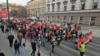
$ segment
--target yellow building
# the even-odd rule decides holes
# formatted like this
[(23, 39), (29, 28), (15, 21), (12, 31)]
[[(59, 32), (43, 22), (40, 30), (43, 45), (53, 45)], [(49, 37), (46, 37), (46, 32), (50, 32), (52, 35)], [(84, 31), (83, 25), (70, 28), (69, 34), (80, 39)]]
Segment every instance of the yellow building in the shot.
[(27, 3), (26, 8), (27, 6), (27, 12), (29, 17), (39, 17), (41, 21), (41, 18), (44, 18), (45, 10), (45, 0), (32, 0), (28, 2)]

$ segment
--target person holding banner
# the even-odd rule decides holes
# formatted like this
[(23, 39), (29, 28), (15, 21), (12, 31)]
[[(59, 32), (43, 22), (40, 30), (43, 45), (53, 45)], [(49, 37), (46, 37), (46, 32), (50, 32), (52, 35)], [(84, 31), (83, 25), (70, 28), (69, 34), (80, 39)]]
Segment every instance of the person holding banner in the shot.
[(84, 54), (86, 50), (86, 46), (84, 42), (82, 42), (80, 46), (80, 56), (84, 56)]
[(88, 34), (89, 40), (91, 43), (92, 41), (92, 32), (91, 30)]
[(82, 38), (77, 38), (79, 39), (76, 39), (77, 46), (76, 49), (79, 49), (82, 41)]

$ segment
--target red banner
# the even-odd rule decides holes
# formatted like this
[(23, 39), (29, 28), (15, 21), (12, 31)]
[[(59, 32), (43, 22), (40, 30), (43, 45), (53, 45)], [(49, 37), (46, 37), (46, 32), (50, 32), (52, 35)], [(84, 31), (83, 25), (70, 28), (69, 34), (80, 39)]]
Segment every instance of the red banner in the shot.
[(8, 18), (7, 11), (6, 10), (2, 10), (1, 13), (2, 20), (3, 19), (8, 19), (7, 16)]
[(17, 20), (15, 19), (12, 20), (13, 23), (17, 23)]
[(77, 48), (79, 49), (82, 42), (86, 43), (85, 44), (92, 40), (92, 32), (87, 33), (85, 36), (83, 36), (77, 40)]

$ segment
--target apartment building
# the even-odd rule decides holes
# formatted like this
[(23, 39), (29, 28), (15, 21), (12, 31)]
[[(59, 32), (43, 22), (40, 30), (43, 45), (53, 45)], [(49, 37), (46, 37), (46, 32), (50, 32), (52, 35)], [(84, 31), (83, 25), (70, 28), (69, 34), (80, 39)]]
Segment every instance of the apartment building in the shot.
[(59, 23), (65, 24), (68, 23), (80, 24), (89, 25), (100, 25), (100, 0), (46, 0), (46, 12), (45, 17), (46, 15), (46, 21), (49, 21)]

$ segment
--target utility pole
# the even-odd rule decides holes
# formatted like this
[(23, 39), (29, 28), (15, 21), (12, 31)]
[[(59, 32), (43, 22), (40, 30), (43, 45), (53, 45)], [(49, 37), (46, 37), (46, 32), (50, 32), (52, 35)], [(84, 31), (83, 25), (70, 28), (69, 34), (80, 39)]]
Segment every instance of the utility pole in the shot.
[(40, 4), (40, 0), (37, 0), (37, 12), (36, 10), (37, 21), (41, 20), (40, 19), (39, 8)]
[(7, 8), (8, 20), (10, 20), (9, 15), (9, 5), (8, 0), (6, 0), (7, 2)]
[(37, 12), (37, 19), (39, 22), (40, 17), (39, 19), (39, 9)]

